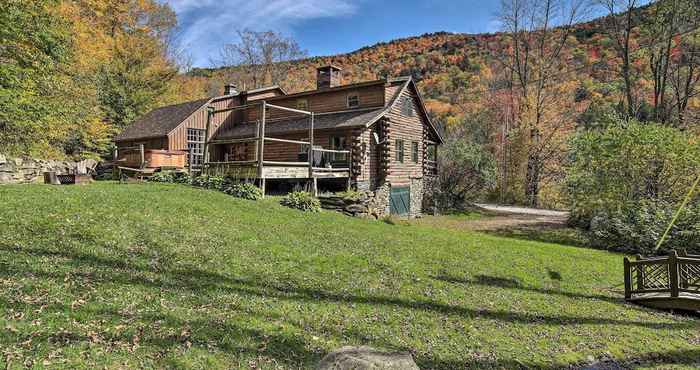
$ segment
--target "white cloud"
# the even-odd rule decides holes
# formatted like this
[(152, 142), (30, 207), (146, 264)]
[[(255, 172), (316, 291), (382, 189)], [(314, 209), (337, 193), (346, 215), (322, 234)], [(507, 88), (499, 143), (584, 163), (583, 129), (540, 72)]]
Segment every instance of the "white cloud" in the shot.
[(181, 43), (193, 56), (195, 66), (208, 66), (211, 57), (216, 57), (219, 49), (225, 42), (231, 42), (236, 30), (248, 28), (255, 30), (272, 30), (289, 33), (293, 25), (303, 21), (321, 18), (330, 18), (353, 14), (357, 9), (352, 0), (196, 0), (166, 0), (177, 14), (182, 27)]

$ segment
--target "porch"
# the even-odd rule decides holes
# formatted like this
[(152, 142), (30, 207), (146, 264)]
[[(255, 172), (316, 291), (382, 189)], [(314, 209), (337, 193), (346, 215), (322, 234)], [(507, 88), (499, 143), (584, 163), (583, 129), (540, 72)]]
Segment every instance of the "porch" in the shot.
[[(315, 126), (315, 113), (274, 105), (263, 102), (219, 110), (209, 109), (205, 138), (210, 138), (211, 123), (213, 115), (238, 110), (260, 109), (259, 118), (255, 123), (254, 135), (228, 139), (208, 140), (204, 147), (204, 161), (201, 172), (209, 175), (222, 176), (257, 182), (265, 192), (266, 180), (303, 179), (309, 180), (313, 192), (318, 193), (317, 179), (346, 179), (349, 187), (352, 174), (352, 159), (350, 150), (322, 148), (313, 141), (317, 133)], [(268, 110), (277, 110), (306, 117), (308, 121), (308, 128), (303, 139), (295, 139), (279, 135), (272, 137), (266, 133)], [(302, 148), (295, 151), (291, 148)]]

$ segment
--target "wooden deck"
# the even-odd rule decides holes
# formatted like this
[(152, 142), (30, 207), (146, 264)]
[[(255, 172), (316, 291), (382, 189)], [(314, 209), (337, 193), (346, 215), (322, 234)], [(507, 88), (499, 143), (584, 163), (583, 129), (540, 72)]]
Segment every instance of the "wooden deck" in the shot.
[[(307, 158), (314, 158), (314, 153), (333, 154), (342, 154), (351, 158), (351, 150), (333, 150), (314, 147), (314, 126), (315, 114), (311, 112), (269, 104), (265, 100), (252, 104), (217, 110), (212, 107), (208, 108), (208, 113), (205, 137), (203, 172), (209, 175), (233, 177), (237, 179), (258, 180), (264, 195), (266, 180), (271, 179), (307, 179), (311, 181), (314, 194), (318, 193), (317, 179), (329, 178), (348, 179), (348, 186), (350, 182), (352, 163), (348, 163), (346, 168), (316, 168), (314, 162), (310, 160), (306, 162), (280, 162), (265, 160), (265, 144), (270, 142), (304, 146), (308, 148)], [(257, 124), (254, 136), (250, 137), (225, 140), (209, 140), (210, 136), (212, 119), (215, 114), (240, 110), (245, 110), (255, 106), (260, 109), (260, 119)], [(308, 141), (284, 139), (266, 136), (266, 125), (268, 110), (278, 110), (303, 115), (309, 117)], [(254, 159), (246, 161), (220, 162), (210, 161), (210, 145), (244, 144), (243, 143), (255, 145)]]
[(206, 174), (217, 176), (225, 176), (238, 179), (300, 179), (349, 178), (351, 174), (349, 169), (336, 169), (314, 168), (310, 174), (308, 165), (282, 164), (268, 164), (263, 166), (259, 173), (257, 164), (246, 164), (221, 162), (219, 163), (207, 163)]
[(700, 311), (700, 256), (689, 255), (682, 251), (680, 255), (674, 250), (668, 257), (643, 258), (639, 255), (634, 261), (624, 258), (625, 286), (625, 297), (627, 301), (646, 306), (661, 309)]

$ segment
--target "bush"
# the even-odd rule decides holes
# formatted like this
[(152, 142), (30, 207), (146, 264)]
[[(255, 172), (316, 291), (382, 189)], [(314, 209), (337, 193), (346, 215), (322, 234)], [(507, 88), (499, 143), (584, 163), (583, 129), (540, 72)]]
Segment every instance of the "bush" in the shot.
[(215, 190), (225, 190), (226, 181), (223, 177), (217, 176), (202, 175), (192, 178), (191, 182), (192, 185), (198, 187)]
[(240, 198), (251, 200), (257, 200), (262, 198), (263, 194), (261, 189), (254, 185), (247, 183), (242, 184), (236, 184), (229, 186), (225, 188), (224, 192), (235, 197)]
[(646, 255), (658, 253), (665, 254), (672, 249), (685, 249), (695, 252), (700, 252), (700, 205), (683, 210), (659, 251), (655, 251), (656, 244), (663, 234), (671, 221), (678, 205), (659, 202), (643, 201), (638, 204), (623, 208), (602, 210), (595, 214), (589, 223), (590, 240), (596, 245), (630, 253), (640, 253)]
[[(605, 248), (637, 253), (651, 253), (700, 170), (700, 148), (697, 143), (697, 137), (679, 130), (654, 124), (626, 123), (619, 122), (602, 130), (583, 132), (572, 140), (572, 148), (567, 169), (567, 188), (572, 204), (571, 223), (588, 230), (594, 243)], [(663, 252), (668, 249), (683, 248), (700, 252), (700, 240), (698, 232), (700, 228), (700, 202), (696, 196), (679, 220), (664, 244)]]
[(152, 182), (169, 183), (174, 183), (175, 181), (175, 177), (173, 173), (169, 172), (165, 171), (167, 172), (157, 172), (152, 175), (148, 180)]
[(363, 198), (363, 192), (355, 190), (348, 190), (342, 192), (336, 193), (336, 196), (343, 198), (345, 200), (357, 201)]
[(178, 173), (180, 174), (175, 174), (174, 178), (174, 182), (180, 184), (184, 184), (191, 185), (192, 183), (193, 177), (186, 173)]
[(479, 144), (460, 137), (451, 137), (440, 151), (438, 186), (433, 195), (438, 208), (444, 211), (462, 209), (470, 203), (483, 197), (489, 189), (493, 189), (496, 184), (496, 162), (492, 154)]
[(314, 196), (307, 192), (292, 192), (286, 197), (282, 199), (280, 203), (285, 206), (292, 208), (298, 209), (307, 212), (320, 212), (321, 208), (320, 201)]

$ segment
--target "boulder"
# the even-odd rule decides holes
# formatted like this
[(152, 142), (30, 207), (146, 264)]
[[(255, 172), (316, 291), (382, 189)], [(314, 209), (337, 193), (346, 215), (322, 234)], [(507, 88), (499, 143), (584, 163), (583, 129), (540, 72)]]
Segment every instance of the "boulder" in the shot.
[(7, 163), (7, 160), (5, 156), (1, 154), (0, 155), (0, 165)]
[(409, 353), (403, 352), (385, 352), (374, 349), (370, 347), (362, 346), (360, 347), (344, 347), (329, 354), (322, 359), (318, 367), (319, 370), (420, 370)]

